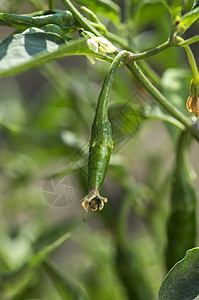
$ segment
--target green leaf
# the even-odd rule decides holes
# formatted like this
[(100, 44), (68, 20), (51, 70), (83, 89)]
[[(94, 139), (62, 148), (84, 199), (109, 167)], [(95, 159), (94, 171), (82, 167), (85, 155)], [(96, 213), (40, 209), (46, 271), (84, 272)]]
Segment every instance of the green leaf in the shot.
[[(162, 80), (162, 84), (163, 92), (164, 96), (184, 114), (189, 117), (189, 114), (186, 108), (186, 101), (189, 95), (190, 91), (191, 72), (187, 70), (180, 68), (170, 68), (172, 69), (168, 69), (163, 73)], [(170, 134), (173, 141), (177, 138), (178, 134), (177, 130), (172, 126), (167, 126), (167, 130), (168, 129)], [(181, 124), (181, 129), (183, 129)]]
[(0, 75), (12, 75), (15, 73), (19, 73), (24, 67), (28, 69), (29, 65), (33, 67), (37, 63), (37, 58), (42, 57), (43, 62), (45, 58), (45, 54), (47, 55), (52, 52), (57, 50), (60, 45), (64, 43), (63, 39), (56, 34), (40, 32), (36, 33), (16, 34), (7, 38), (0, 43)]
[(41, 261), (43, 261), (44, 258), (54, 250), (57, 248), (65, 241), (71, 236), (70, 233), (66, 233), (57, 239), (52, 243), (42, 249), (34, 254), (28, 261), (27, 264), (30, 265), (37, 263)]
[(169, 12), (173, 17), (176, 17), (181, 11), (183, 7), (183, 1), (181, 0), (162, 0), (163, 4), (165, 5)]
[(54, 245), (58, 241), (66, 236), (67, 239), (71, 235), (67, 232), (69, 232), (77, 226), (77, 220), (71, 220), (69, 221), (65, 221), (51, 227), (46, 228), (39, 236), (34, 243), (34, 246), (33, 246), (36, 250), (36, 252), (41, 251), (42, 251), (48, 247)]
[(199, 293), (199, 271), (198, 273), (199, 267), (199, 247), (187, 251), (186, 256), (182, 260), (175, 264), (173, 268), (169, 272), (166, 276), (161, 286), (159, 291), (159, 295), (158, 300), (189, 300), (198, 299)]
[(178, 32), (179, 34), (183, 34), (199, 17), (199, 7), (196, 7), (196, 8), (189, 12), (183, 15), (183, 17), (182, 17), (178, 26)]
[(163, 93), (165, 96), (167, 98), (184, 113), (188, 116), (189, 114), (187, 111), (186, 106), (186, 102), (188, 95), (189, 97), (190, 90), (191, 72), (187, 70), (180, 68), (170, 68), (172, 69), (168, 69), (163, 73), (162, 80)]
[[(15, 295), (25, 288), (27, 286), (34, 276), (35, 272), (37, 272), (37, 269), (46, 257), (59, 246), (70, 237), (70, 233), (65, 233), (57, 239), (55, 240), (50, 244), (42, 248), (34, 254), (18, 269), (14, 271), (13, 272), (0, 274), (0, 281), (1, 285), (0, 294), (1, 297), (1, 293), (5, 293), (9, 295), (15, 294)], [(19, 281), (20, 279), (20, 283), (19, 285)]]
[(111, 61), (111, 59), (104, 55), (96, 53), (89, 49), (87, 43), (86, 38), (81, 38), (71, 41), (67, 43), (58, 35), (53, 33), (43, 33), (41, 32), (39, 33), (16, 34), (7, 38), (0, 43), (0, 76), (9, 76), (21, 73), (32, 68), (40, 65), (45, 62), (72, 55), (88, 55), (96, 57), (106, 61)]
[(177, 120), (171, 116), (167, 114), (163, 113), (159, 106), (155, 105), (150, 105), (152, 106), (146, 106), (144, 112), (144, 116), (149, 119), (160, 120), (171, 124), (182, 130), (184, 129), (184, 126)]
[(65, 276), (52, 264), (48, 261), (44, 261), (43, 263), (43, 267), (48, 275), (52, 281), (52, 282), (63, 300), (86, 300), (87, 298), (86, 296), (80, 288), (73, 283)]
[(119, 22), (120, 11), (120, 7), (117, 4), (110, 0), (96, 0), (92, 1), (88, 0), (76, 0), (76, 2), (80, 3), (86, 6), (92, 10), (96, 13), (101, 13), (107, 16), (113, 21), (117, 23)]

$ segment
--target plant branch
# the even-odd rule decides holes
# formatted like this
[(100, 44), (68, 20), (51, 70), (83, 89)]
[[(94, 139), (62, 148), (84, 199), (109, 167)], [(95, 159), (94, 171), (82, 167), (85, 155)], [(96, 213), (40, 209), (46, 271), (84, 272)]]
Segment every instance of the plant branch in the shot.
[(172, 46), (172, 42), (171, 44), (170, 40), (167, 40), (166, 42), (152, 49), (142, 52), (143, 53), (133, 54), (132, 60), (133, 59), (135, 61), (144, 59), (157, 54)]
[(54, 1), (55, 0), (49, 0), (49, 8), (50, 10), (55, 8)]
[[(199, 83), (199, 76), (197, 67), (195, 59), (193, 54), (189, 46), (187, 45), (185, 45), (183, 46), (186, 52), (190, 66), (192, 70), (193, 76), (193, 81), (196, 85), (197, 84)], [(176, 37), (176, 41), (182, 42), (184, 41), (181, 37), (177, 36), (179, 37)]]
[(61, 0), (64, 5), (65, 5), (68, 10), (70, 10), (74, 17), (77, 21), (84, 29), (89, 31), (93, 33), (94, 35), (98, 36), (102, 36), (90, 23), (75, 7), (71, 2), (70, 0)]
[(197, 36), (194, 36), (188, 39), (185, 40), (181, 39), (183, 40), (176, 45), (176, 46), (183, 47), (190, 44), (197, 42), (199, 42), (199, 35), (195, 35)]
[[(142, 60), (137, 62), (139, 63), (139, 67), (143, 69), (143, 70), (154, 83), (159, 87), (161, 86), (161, 80), (160, 76), (156, 73), (146, 61)], [(118, 44), (123, 49), (130, 50), (128, 51), (135, 52), (135, 50), (130, 46), (129, 45), (127, 41), (119, 36), (110, 32), (106, 32), (104, 35), (107, 39)]]
[[(132, 53), (133, 55), (132, 59), (135, 61), (144, 59), (157, 54), (165, 50), (173, 45), (170, 40), (167, 40), (167, 41), (160, 45), (152, 49), (139, 53)], [(112, 33), (108, 32), (105, 35), (107, 38), (114, 42), (118, 43), (123, 48), (127, 50), (135, 52), (133, 50), (124, 39)]]

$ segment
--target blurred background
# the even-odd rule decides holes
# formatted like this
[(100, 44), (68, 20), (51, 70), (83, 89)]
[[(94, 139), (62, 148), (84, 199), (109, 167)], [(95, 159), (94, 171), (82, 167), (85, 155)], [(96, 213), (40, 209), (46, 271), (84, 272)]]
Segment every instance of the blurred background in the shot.
[[(40, 248), (65, 232), (70, 232), (72, 236), (50, 255), (51, 260), (67, 278), (82, 288), (88, 295), (89, 299), (101, 300), (156, 299), (159, 287), (165, 274), (164, 259), (166, 236), (166, 224), (169, 212), (169, 203), (173, 168), (175, 163), (176, 141), (179, 131), (163, 121), (145, 117), (141, 113), (145, 106), (157, 107), (154, 100), (131, 75), (127, 69), (122, 68), (117, 71), (111, 94), (109, 114), (113, 129), (113, 134), (115, 147), (101, 194), (109, 199), (102, 212), (90, 212), (86, 215), (87, 223), (83, 222), (83, 210), (79, 202), (87, 194), (87, 174), (88, 142), (96, 104), (101, 85), (109, 64), (99, 61), (93, 66), (86, 57), (73, 56), (47, 63), (36, 69), (14, 76), (0, 79), (0, 242), (0, 273), (7, 274), (19, 270), (34, 251), (33, 245)], [(100, 10), (96, 12), (101, 21), (113, 32), (122, 36), (129, 44), (140, 52), (160, 44), (167, 40), (170, 28), (168, 13), (160, 1), (127, 1), (113, 1), (120, 12), (121, 23), (113, 17), (107, 16)], [(168, 99), (172, 102), (185, 114), (191, 118), (185, 107), (186, 100), (189, 95), (189, 86), (191, 75), (183, 49), (171, 48), (146, 60), (147, 64), (155, 71), (156, 84)], [(57, 300), (61, 299), (43, 269), (38, 266), (7, 281), (1, 287), (2, 299), (40, 299)], [(48, 9), (48, 1), (10, 1), (0, 0), (0, 10), (5, 12), (26, 13)], [(194, 167), (193, 180), (198, 194), (199, 153), (197, 142), (193, 141), (190, 149), (189, 160)], [(14, 31), (7, 27), (0, 27), (0, 36), (2, 40)], [(198, 30), (197, 22), (186, 34), (187, 38), (194, 35)], [(60, 1), (56, 1), (56, 8), (64, 8)], [(187, 11), (191, 6), (193, 1), (186, 1)], [(197, 43), (193, 50), (198, 61)]]

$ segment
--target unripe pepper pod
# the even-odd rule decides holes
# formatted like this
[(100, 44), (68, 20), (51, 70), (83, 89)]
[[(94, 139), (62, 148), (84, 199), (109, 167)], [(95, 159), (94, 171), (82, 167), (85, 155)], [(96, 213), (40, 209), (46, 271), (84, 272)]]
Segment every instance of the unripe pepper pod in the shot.
[(99, 210), (103, 209), (104, 205), (108, 200), (100, 195), (100, 190), (104, 181), (113, 147), (112, 134), (112, 130), (111, 125), (108, 119), (108, 102), (113, 81), (114, 76), (117, 69), (120, 63), (125, 56), (129, 52), (125, 51), (120, 51), (117, 55), (111, 64), (107, 72), (104, 80), (102, 86), (98, 100), (94, 120), (92, 126), (90, 142), (88, 168), (88, 195), (81, 200), (81, 205), (87, 213), (89, 209), (93, 211)]
[(185, 131), (181, 133), (178, 143), (176, 159), (176, 166), (174, 170), (172, 190), (171, 192), (170, 215), (167, 226), (167, 235), (166, 264), (168, 270), (178, 261), (183, 258), (187, 250), (195, 246), (196, 234), (196, 195), (191, 179), (191, 175), (192, 171), (189, 164), (187, 160), (187, 151), (189, 147), (190, 143), (190, 137), (189, 133)]
[(20, 15), (7, 13), (0, 13), (0, 19), (1, 19), (9, 23), (17, 26), (34, 27), (42, 27), (49, 24), (54, 24), (59, 26), (63, 29), (65, 29), (74, 28), (76, 25), (75, 20), (71, 12), (69, 11), (61, 11), (53, 14), (45, 15), (43, 15), (32, 17), (24, 15)]

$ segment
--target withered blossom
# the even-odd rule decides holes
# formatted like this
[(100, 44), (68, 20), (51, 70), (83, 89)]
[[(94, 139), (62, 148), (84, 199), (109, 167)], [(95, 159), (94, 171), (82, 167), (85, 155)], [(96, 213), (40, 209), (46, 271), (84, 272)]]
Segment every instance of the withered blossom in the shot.
[(187, 109), (190, 113), (193, 112), (197, 118), (198, 114), (199, 116), (199, 95), (192, 96), (192, 95), (188, 97), (186, 105)]
[(189, 113), (193, 112), (197, 118), (199, 114), (199, 83), (192, 82), (194, 81), (192, 79), (191, 84), (191, 94), (188, 98), (186, 104), (187, 109), (189, 112)]

